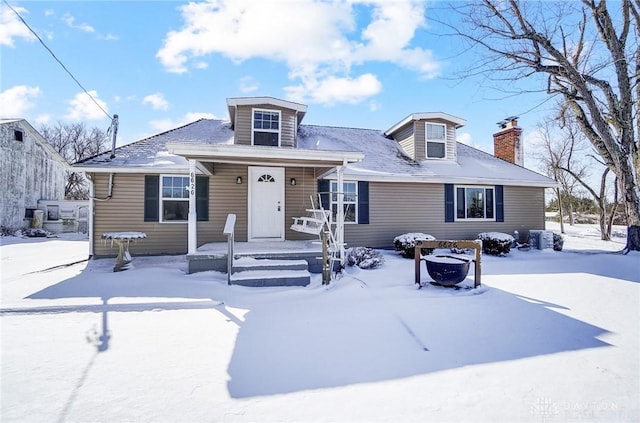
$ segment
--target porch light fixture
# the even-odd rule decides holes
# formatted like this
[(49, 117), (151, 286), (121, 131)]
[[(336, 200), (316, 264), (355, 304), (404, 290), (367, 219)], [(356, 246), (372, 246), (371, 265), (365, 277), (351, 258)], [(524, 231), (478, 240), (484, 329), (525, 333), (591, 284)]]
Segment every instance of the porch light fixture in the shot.
[(291, 178), (290, 181), (290, 185), (295, 186), (296, 184), (296, 180), (295, 178)]
[(239, 175), (236, 179), (236, 184), (242, 184), (242, 177), (240, 176)]

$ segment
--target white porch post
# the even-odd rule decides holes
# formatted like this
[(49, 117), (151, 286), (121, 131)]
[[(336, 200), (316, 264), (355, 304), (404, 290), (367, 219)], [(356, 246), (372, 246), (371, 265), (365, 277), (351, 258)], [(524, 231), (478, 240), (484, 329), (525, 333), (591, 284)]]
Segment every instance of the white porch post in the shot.
[(191, 254), (196, 252), (197, 246), (197, 223), (196, 200), (196, 160), (189, 160), (189, 201), (188, 224), (188, 253)]
[(337, 218), (336, 216), (337, 222), (337, 234), (336, 238), (339, 245), (340, 257), (341, 264), (344, 265), (345, 259), (344, 236), (344, 191), (343, 176), (344, 166), (337, 166)]

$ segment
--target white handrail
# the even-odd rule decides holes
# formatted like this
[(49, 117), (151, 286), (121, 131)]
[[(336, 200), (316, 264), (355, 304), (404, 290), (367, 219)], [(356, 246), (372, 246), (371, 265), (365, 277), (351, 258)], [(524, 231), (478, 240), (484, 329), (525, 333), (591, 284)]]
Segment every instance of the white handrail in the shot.
[(224, 228), (223, 234), (227, 236), (228, 244), (227, 272), (228, 278), (228, 285), (231, 285), (231, 277), (233, 270), (234, 241), (234, 235), (236, 218), (236, 214), (228, 214)]

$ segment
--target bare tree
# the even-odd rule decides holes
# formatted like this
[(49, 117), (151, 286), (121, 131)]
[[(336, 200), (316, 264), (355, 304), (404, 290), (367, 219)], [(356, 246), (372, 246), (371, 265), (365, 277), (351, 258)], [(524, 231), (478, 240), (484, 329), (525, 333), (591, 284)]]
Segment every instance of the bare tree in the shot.
[[(640, 96), (640, 56), (638, 42), (640, 35), (640, 0), (622, 0), (609, 7), (605, 0), (582, 0), (578, 2), (555, 2), (504, 0), (476, 0), (463, 3), (453, 3), (451, 8), (462, 16), (462, 24), (453, 26), (456, 35), (461, 36), (486, 53), (486, 60), (479, 65), (484, 72), (500, 75), (516, 85), (529, 79), (541, 84), (540, 75), (545, 77), (544, 87), (548, 94), (559, 96), (572, 111), (580, 128), (602, 161), (615, 176), (618, 182), (627, 220), (628, 234), (625, 251), (640, 250), (640, 154), (638, 100)], [(619, 15), (615, 19), (610, 13), (611, 8)]]
[[(44, 138), (70, 163), (74, 163), (85, 158), (92, 157), (105, 151), (108, 145), (108, 138), (106, 132), (96, 127), (88, 131), (84, 123), (78, 123), (64, 124), (59, 122), (52, 126), (41, 126), (40, 131)], [(84, 174), (80, 172), (67, 171), (65, 189), (65, 198), (70, 199), (89, 199), (88, 185)]]
[(564, 214), (565, 198), (569, 209), (569, 224), (574, 225), (574, 202), (570, 200), (576, 197), (580, 186), (578, 180), (562, 169), (570, 168), (582, 179), (586, 180), (589, 176), (587, 170), (588, 166), (583, 160), (587, 151), (586, 145), (578, 138), (565, 135), (559, 127), (559, 122), (557, 118), (543, 120), (537, 126), (541, 137), (538, 141), (536, 148), (532, 155), (541, 165), (547, 175), (559, 183), (559, 187), (555, 190), (559, 209), (560, 217), (561, 232), (564, 233)]

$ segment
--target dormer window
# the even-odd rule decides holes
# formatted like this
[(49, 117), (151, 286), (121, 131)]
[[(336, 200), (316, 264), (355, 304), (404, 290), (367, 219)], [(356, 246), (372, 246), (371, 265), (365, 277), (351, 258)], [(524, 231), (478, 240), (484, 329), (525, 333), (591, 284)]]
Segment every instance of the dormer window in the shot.
[(271, 110), (253, 109), (252, 140), (252, 145), (273, 146), (280, 146), (280, 128), (281, 114), (279, 110)]
[(431, 159), (441, 159), (446, 157), (446, 125), (438, 123), (426, 123), (426, 158)]

